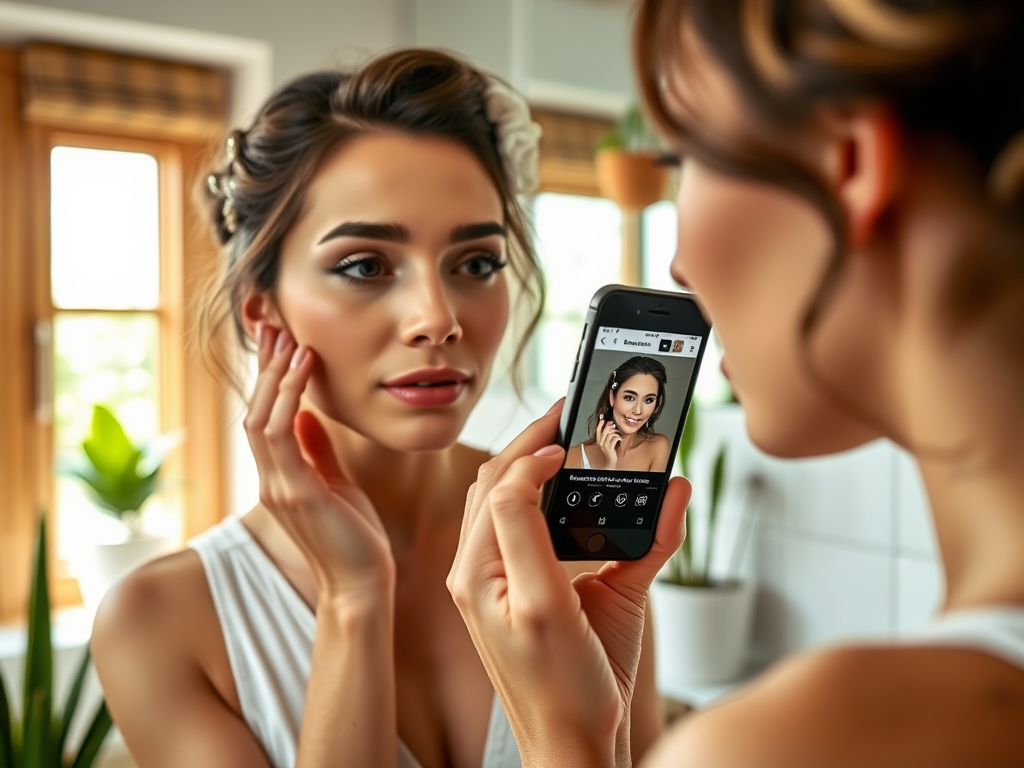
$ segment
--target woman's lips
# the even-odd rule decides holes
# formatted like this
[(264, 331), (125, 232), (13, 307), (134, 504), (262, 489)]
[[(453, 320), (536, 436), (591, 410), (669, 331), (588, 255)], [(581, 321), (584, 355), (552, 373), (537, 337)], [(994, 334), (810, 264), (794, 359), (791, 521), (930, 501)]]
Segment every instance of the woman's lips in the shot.
[(397, 376), (384, 382), (381, 386), (392, 396), (410, 406), (427, 408), (448, 406), (456, 402), (465, 390), (470, 377), (465, 372), (455, 369), (446, 368), (442, 369), (422, 369)]

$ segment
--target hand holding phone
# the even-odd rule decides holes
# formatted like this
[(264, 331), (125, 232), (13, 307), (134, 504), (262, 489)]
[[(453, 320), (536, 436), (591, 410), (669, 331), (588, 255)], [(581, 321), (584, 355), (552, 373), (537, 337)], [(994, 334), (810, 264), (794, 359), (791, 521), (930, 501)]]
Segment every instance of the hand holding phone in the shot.
[(611, 285), (598, 290), (591, 302), (560, 423), (559, 443), (566, 451), (565, 467), (545, 486), (543, 506), (557, 555), (562, 560), (636, 560), (651, 549), (656, 523), (711, 328), (691, 295)]

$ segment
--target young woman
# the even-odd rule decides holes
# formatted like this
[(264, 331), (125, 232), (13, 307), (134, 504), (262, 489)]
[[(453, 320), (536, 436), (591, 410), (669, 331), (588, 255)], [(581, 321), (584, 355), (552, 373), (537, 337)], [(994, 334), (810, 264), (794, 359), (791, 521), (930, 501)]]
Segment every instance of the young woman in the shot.
[[(200, 340), (212, 347), (224, 323), (257, 349), (258, 371), (244, 423), (260, 476), (260, 503), (250, 512), (198, 537), (187, 550), (143, 567), (106, 598), (96, 620), (92, 648), (110, 710), (140, 768), (367, 766), (502, 768), (521, 764), (508, 722), (444, 583), (457, 545), (466, 493), (486, 455), (455, 442), (486, 384), (510, 314), (509, 273), (535, 319), (541, 297), (539, 276), (517, 194), (530, 187), (539, 137), (523, 101), (494, 79), (443, 53), (406, 49), (372, 60), (353, 73), (323, 72), (300, 77), (272, 96), (247, 130), (230, 134), (225, 159), (204, 181), (211, 218), (224, 250), (223, 268), (202, 317)], [(648, 710), (634, 719), (637, 749), (658, 735), (659, 719), (648, 652), (643, 697)], [(226, 375), (239, 369), (220, 359)]]
[(579, 469), (649, 471), (664, 471), (669, 458), (670, 440), (653, 429), (664, 407), (667, 376), (663, 363), (647, 356), (633, 356), (612, 370), (598, 398), (594, 414), (588, 420), (589, 439), (570, 448), (567, 453), (565, 467)]
[[(703, 768), (1024, 766), (1024, 302), (1024, 5), (1016, 0), (641, 0), (634, 47), (647, 108), (683, 159), (678, 195), (679, 239), (672, 275), (695, 290), (721, 337), (729, 375), (747, 414), (748, 434), (761, 449), (780, 457), (822, 456), (886, 436), (915, 453), (930, 499), (946, 582), (945, 604), (927, 632), (895, 642), (831, 647), (788, 658), (729, 700), (681, 723), (645, 765)], [(539, 486), (560, 468), (562, 451), (551, 443), (557, 420), (551, 415), (537, 422), (488, 467), (470, 497), (463, 537), (449, 583), (513, 724), (525, 762), (537, 767), (628, 765), (627, 729), (647, 587), (682, 536), (686, 481), (671, 484), (652, 553), (637, 563), (614, 563), (565, 585), (535, 505)]]

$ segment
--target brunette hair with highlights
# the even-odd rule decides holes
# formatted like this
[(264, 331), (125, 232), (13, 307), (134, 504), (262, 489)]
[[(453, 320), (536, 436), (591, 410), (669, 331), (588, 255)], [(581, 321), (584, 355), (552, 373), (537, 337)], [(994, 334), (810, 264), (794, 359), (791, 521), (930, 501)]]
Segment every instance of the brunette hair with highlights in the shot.
[[(787, 140), (824, 105), (877, 104), (891, 111), (909, 142), (936, 140), (974, 163), (973, 192), (996, 218), (1020, 233), (1024, 228), (1024, 145), (1024, 4), (1018, 0), (640, 0), (634, 31), (634, 56), (643, 102), (654, 124), (683, 153), (724, 174), (777, 185), (807, 200), (820, 212), (831, 232), (833, 244), (828, 266), (804, 313), (800, 329), (805, 348), (804, 363), (812, 377), (868, 420), (876, 420), (818, 375), (806, 354), (807, 344), (844, 272), (849, 228), (842, 208), (825, 181), (784, 150)], [(678, 86), (707, 62), (726, 74), (747, 120), (736, 132), (715, 132), (706, 116), (718, 106), (712, 99), (687, 97)], [(963, 274), (944, 288), (948, 317), (967, 322), (982, 309)], [(706, 57), (692, 55), (694, 43)], [(972, 254), (964, 253), (963, 262), (969, 266)]]
[(327, 156), (344, 144), (362, 135), (384, 132), (449, 139), (471, 151), (488, 174), (502, 201), (505, 228), (509, 237), (509, 263), (530, 318), (513, 360), (516, 371), (525, 346), (538, 321), (544, 299), (544, 286), (525, 213), (515, 193), (515, 180), (509, 178), (497, 145), (496, 126), (487, 119), (485, 97), (492, 79), (463, 60), (444, 52), (425, 49), (405, 49), (378, 56), (351, 72), (323, 71), (303, 75), (283, 86), (269, 98), (246, 130), (235, 130), (228, 136), (226, 156), (204, 177), (199, 192), (223, 254), (199, 312), (196, 335), (207, 364), (242, 395), (243, 389), (237, 366), (214, 341), (223, 327), (232, 324), (240, 346), (253, 349), (241, 323), (241, 304), (248, 290), (267, 291), (276, 283), (282, 240), (301, 214), (307, 189)]

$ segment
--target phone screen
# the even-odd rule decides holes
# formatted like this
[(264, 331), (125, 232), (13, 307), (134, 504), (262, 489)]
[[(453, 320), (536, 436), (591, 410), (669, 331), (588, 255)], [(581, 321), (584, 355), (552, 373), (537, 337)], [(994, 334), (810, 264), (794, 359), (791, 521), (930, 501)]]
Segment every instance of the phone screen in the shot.
[(563, 422), (563, 445), (567, 452), (564, 466), (550, 485), (547, 509), (548, 523), (560, 557), (567, 559), (632, 559), (644, 555), (651, 545), (658, 512), (670, 474), (697, 372), (707, 339), (706, 333), (683, 333), (632, 327), (621, 322), (614, 325), (600, 324), (583, 338), (591, 349), (580, 351), (586, 367), (574, 377), (573, 410)]

